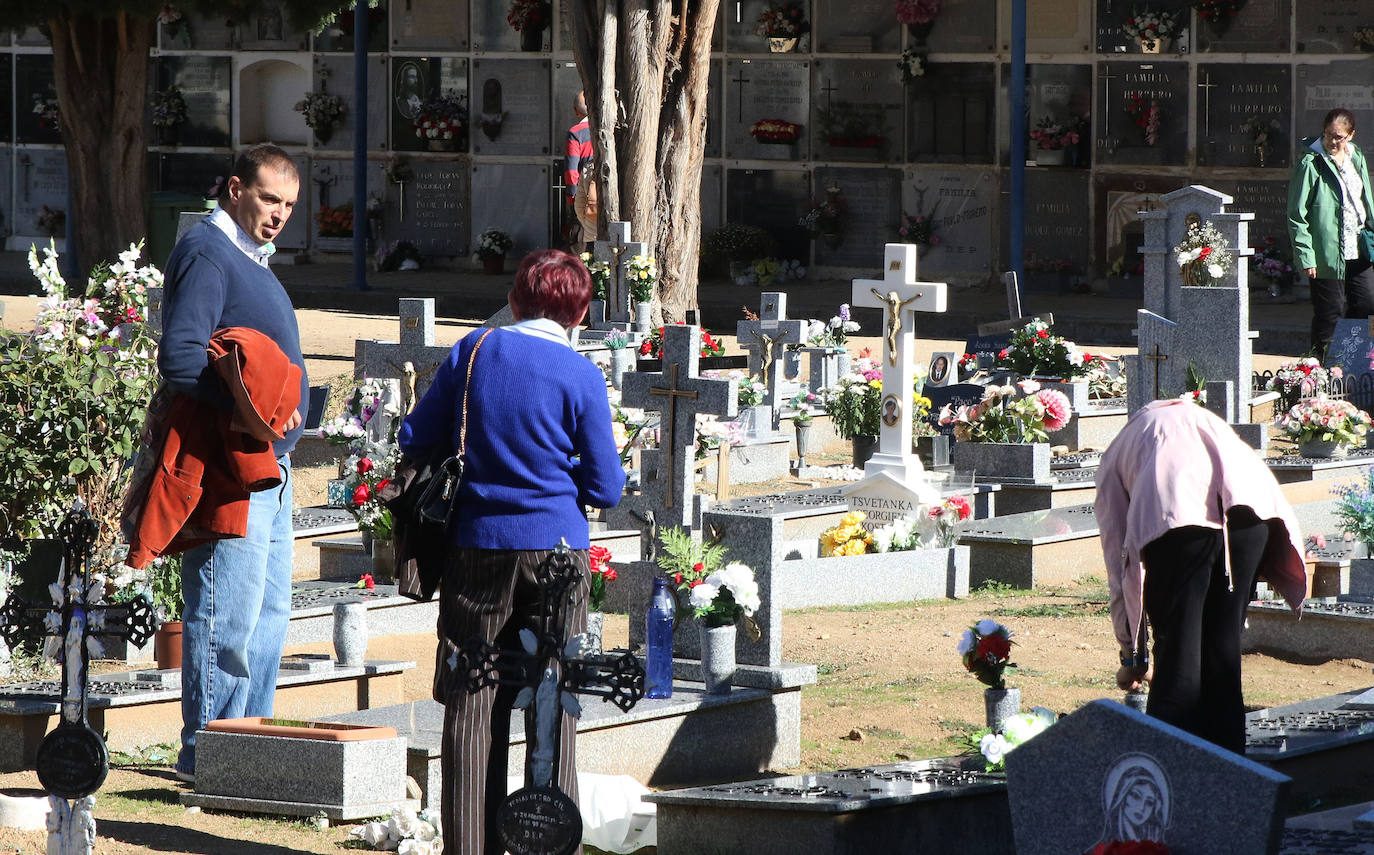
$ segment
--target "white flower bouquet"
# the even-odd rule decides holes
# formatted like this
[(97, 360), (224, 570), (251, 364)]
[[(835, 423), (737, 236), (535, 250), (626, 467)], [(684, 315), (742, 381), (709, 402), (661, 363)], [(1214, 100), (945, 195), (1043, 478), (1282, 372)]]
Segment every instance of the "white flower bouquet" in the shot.
[(1227, 241), (1210, 221), (1190, 226), (1183, 240), (1174, 250), (1177, 263), (1181, 269), (1184, 285), (1197, 287), (1215, 285), (1234, 267), (1234, 257)]
[(707, 626), (725, 626), (744, 618), (750, 618), (762, 606), (752, 568), (737, 562), (732, 562), (709, 575), (690, 589), (689, 601), (695, 616)]

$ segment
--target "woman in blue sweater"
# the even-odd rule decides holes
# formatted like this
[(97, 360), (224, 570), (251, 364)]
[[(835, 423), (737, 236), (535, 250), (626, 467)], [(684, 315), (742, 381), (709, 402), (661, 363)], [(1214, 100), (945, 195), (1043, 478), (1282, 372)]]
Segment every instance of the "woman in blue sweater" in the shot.
[[(434, 695), (446, 708), (442, 753), (444, 850), (455, 855), (501, 854), (494, 815), (505, 793), (510, 717), (516, 689), (488, 687), (470, 695), (462, 685), (468, 673), (456, 670), (458, 647), (475, 636), (505, 649), (519, 649), (518, 631), (536, 625), (539, 596), (534, 571), (563, 540), (572, 548), (574, 561), (589, 586), (588, 527), (583, 506), (611, 507), (619, 503), (625, 479), (613, 437), (604, 376), (598, 367), (571, 348), (568, 335), (584, 318), (591, 296), (590, 276), (579, 260), (554, 249), (528, 254), (519, 267), (508, 301), (518, 323), (495, 331), (477, 330), (456, 344), (421, 401), (402, 425), (398, 439), (404, 452), (417, 461), (458, 448), (469, 362), (474, 349), (467, 402), (462, 502), (441, 584), (440, 618)], [(560, 737), (559, 788), (576, 800), (575, 721), (564, 715)], [(586, 628), (586, 596), (568, 614), (569, 635)]]

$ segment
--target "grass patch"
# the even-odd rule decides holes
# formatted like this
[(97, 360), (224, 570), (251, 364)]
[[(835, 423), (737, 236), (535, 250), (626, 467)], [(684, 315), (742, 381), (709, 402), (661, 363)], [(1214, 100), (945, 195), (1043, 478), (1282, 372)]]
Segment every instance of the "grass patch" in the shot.
[(977, 724), (960, 720), (942, 719), (937, 722), (939, 728), (957, 735), (967, 736), (985, 728)]
[(1026, 618), (1053, 618), (1096, 617), (1109, 615), (1109, 608), (1105, 605), (1089, 602), (1078, 603), (1045, 603), (1021, 607), (999, 607), (990, 612), (997, 617)]
[(132, 752), (116, 751), (110, 751), (110, 763), (112, 767), (164, 767), (174, 765), (180, 745), (168, 742), (144, 747)]
[(849, 667), (847, 663), (819, 663), (817, 667), (818, 676), (828, 676), (845, 671)]
[(982, 598), (991, 598), (1028, 595), (1032, 593), (1027, 590), (1014, 588), (1011, 584), (995, 580), (986, 580), (970, 592), (971, 596)]
[(927, 600), (923, 601), (903, 601), (884, 603), (811, 607), (792, 610), (785, 610), (784, 614), (796, 614), (800, 615), (893, 611), (901, 610), (921, 605), (950, 604), (950, 600)]

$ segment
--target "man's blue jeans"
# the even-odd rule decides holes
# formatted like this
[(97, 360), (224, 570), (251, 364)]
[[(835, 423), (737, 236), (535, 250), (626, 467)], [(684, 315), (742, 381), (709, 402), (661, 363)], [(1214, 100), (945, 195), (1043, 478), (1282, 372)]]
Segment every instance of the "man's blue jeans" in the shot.
[(182, 681), (182, 746), (177, 763), (178, 771), (194, 773), (196, 732), (212, 720), (250, 716), (272, 717), (278, 669), (289, 621), (293, 546), (291, 469), (288, 455), (278, 459), (284, 481), (280, 487), (251, 494), (246, 537), (218, 540), (185, 552), (182, 567), (184, 610)]

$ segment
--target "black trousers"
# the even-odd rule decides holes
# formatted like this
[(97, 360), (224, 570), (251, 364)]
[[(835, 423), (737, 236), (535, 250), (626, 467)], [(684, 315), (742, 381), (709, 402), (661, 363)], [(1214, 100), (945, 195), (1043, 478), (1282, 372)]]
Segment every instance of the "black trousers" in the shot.
[[(435, 699), (446, 704), (442, 743), (442, 814), (445, 855), (503, 855), (496, 828), (496, 813), (506, 794), (511, 713), (519, 688), (512, 686), (489, 686), (469, 694), (462, 684), (468, 673), (456, 673), (450, 658), (466, 640), (476, 635), (505, 650), (520, 650), (519, 629), (538, 630), (541, 600), (535, 572), (552, 551), (494, 550), (459, 548), (449, 556), (440, 590), (439, 638), (434, 689)], [(576, 720), (562, 713), (559, 740), (558, 787), (576, 802), (578, 798), (575, 750)], [(566, 638), (586, 630), (589, 572), (588, 550), (575, 550), (570, 554), (579, 574), (577, 601), (568, 607)]]
[(1374, 269), (1369, 261), (1361, 259), (1346, 262), (1346, 275), (1344, 279), (1311, 279), (1310, 285), (1313, 308), (1313, 318), (1311, 328), (1311, 343), (1318, 358), (1324, 358), (1326, 348), (1332, 340), (1337, 322), (1343, 318), (1364, 318), (1374, 314)]
[(1141, 552), (1145, 568), (1144, 603), (1154, 637), (1153, 651), (1154, 677), (1148, 696), (1147, 713), (1230, 751), (1243, 754), (1245, 745), (1244, 705), (1242, 696), (1240, 639), (1247, 605), (1252, 595), (1258, 567), (1269, 536), (1269, 527), (1246, 508), (1237, 507), (1228, 514), (1232, 581), (1228, 588), (1221, 530), (1192, 526), (1175, 529), (1147, 545)]

